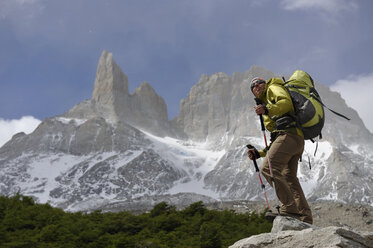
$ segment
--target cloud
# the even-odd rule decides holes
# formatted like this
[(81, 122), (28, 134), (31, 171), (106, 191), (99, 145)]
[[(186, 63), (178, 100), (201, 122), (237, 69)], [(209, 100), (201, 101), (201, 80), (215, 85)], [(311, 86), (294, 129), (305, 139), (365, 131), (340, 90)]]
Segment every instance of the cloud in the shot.
[(22, 37), (25, 35), (28, 36), (33, 34), (38, 25), (38, 17), (43, 14), (45, 8), (44, 1), (46, 0), (0, 0), (0, 20), (7, 22), (11, 25), (16, 33)]
[(32, 18), (42, 13), (43, 9), (44, 9), (44, 5), (42, 0), (3, 0), (1, 1), (0, 2), (0, 17), (3, 19), (14, 19), (12, 20), (23, 18)]
[(281, 6), (286, 10), (292, 11), (295, 10), (313, 10), (325, 12), (329, 14), (333, 14), (334, 15), (344, 11), (352, 11), (357, 10), (358, 6), (354, 1), (350, 0), (282, 0), (281, 2)]
[(333, 85), (330, 86), (331, 89), (340, 93), (345, 100), (348, 105), (356, 110), (363, 121), (365, 125), (372, 134), (373, 132), (373, 116), (372, 112), (373, 100), (372, 94), (373, 90), (373, 73), (369, 74), (356, 76), (354, 75), (349, 76), (345, 79), (339, 80)]
[(28, 134), (34, 131), (36, 127), (40, 124), (41, 121), (31, 116), (25, 116), (20, 119), (7, 120), (0, 118), (0, 147), (4, 145), (5, 143), (11, 139), (13, 135), (20, 132), (24, 132)]

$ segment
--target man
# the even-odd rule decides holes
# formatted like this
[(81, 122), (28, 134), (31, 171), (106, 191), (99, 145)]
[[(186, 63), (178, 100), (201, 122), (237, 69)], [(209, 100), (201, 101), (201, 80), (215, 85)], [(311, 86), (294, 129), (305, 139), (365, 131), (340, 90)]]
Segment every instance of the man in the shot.
[(269, 164), (271, 165), (274, 179), (275, 191), (280, 202), (280, 214), (282, 215), (294, 217), (308, 223), (312, 224), (313, 220), (311, 211), (297, 177), (298, 160), (300, 159), (304, 149), (304, 137), (302, 132), (296, 125), (293, 117), (295, 113), (291, 98), (286, 88), (284, 88), (282, 79), (276, 78), (270, 78), (267, 82), (261, 78), (254, 78), (251, 82), (251, 87), (252, 93), (263, 103), (254, 107), (255, 111), (257, 115), (263, 115), (264, 123), (266, 128), (271, 134), (271, 142), (268, 153), (266, 149), (259, 151), (254, 148), (249, 150), (248, 155), (250, 159), (265, 157), (262, 165), (261, 172), (272, 187)]

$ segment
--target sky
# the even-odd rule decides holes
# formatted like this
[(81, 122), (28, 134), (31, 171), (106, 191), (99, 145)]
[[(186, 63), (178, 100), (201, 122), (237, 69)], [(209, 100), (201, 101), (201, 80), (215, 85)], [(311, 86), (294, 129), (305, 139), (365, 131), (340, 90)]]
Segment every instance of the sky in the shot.
[(91, 98), (98, 61), (103, 49), (112, 52), (115, 60), (129, 79), (130, 93), (144, 81), (148, 82), (166, 102), (170, 120), (178, 115), (180, 101), (187, 96), (191, 88), (203, 74), (245, 72), (253, 65), (262, 66), (277, 74), (288, 75), (296, 69), (306, 70), (317, 81), (340, 93), (347, 103), (357, 111), (368, 129), (373, 132), (372, 96), (373, 86), (373, 1), (369, 0), (135, 0), (66, 0), (62, 1), (44, 0), (0, 0), (0, 146), (16, 132), (22, 131), (29, 133), (45, 118), (62, 114), (78, 103)]

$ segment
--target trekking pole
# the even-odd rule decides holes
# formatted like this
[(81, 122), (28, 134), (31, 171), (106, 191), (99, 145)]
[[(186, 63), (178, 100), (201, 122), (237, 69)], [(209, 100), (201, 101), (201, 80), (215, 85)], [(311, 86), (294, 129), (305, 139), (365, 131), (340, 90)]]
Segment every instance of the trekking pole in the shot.
[[(269, 213), (270, 212), (272, 212), (270, 208), (270, 207), (267, 197), (265, 189), (265, 186), (260, 175), (260, 172), (256, 161), (255, 154), (253, 154), (253, 160), (254, 166), (259, 178), (261, 185), (261, 187), (263, 191), (267, 205)], [(246, 147), (249, 149), (253, 149), (254, 147), (252, 145), (248, 144)]]
[[(267, 158), (270, 172), (270, 177), (274, 190), (275, 188), (275, 181), (273, 175), (271, 163), (270, 158), (269, 149), (267, 140), (265, 132), (265, 127), (263, 117), (261, 113), (259, 116), (260, 117), (261, 127), (262, 132), (264, 137), (266, 153)], [(257, 105), (261, 105), (262, 103), (262, 101), (260, 99), (256, 98), (255, 99)], [(279, 214), (280, 214), (280, 207), (278, 203), (276, 207), (276, 208)], [(275, 191), (276, 193), (276, 190)]]

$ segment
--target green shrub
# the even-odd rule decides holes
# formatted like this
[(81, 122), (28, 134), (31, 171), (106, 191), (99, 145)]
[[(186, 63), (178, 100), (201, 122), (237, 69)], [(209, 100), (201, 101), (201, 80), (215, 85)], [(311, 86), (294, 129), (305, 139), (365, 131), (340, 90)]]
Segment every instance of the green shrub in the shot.
[(104, 213), (100, 211), (95, 211), (89, 214), (80, 212), (75, 213), (65, 212), (60, 209), (52, 207), (47, 204), (38, 204), (30, 197), (18, 194), (12, 197), (0, 196), (0, 247), (19, 248), (25, 247), (46, 248), (60, 248), (64, 247), (75, 248), (125, 248), (130, 247), (139, 248), (144, 247), (165, 248), (192, 247), (211, 248), (228, 247), (238, 240), (252, 235), (270, 231), (272, 224), (265, 220), (264, 214), (248, 213), (239, 214), (229, 210), (220, 211), (207, 209), (201, 201), (192, 204), (183, 210), (177, 211), (175, 207), (163, 202), (156, 205), (150, 212), (137, 215), (124, 211), (116, 213)]

